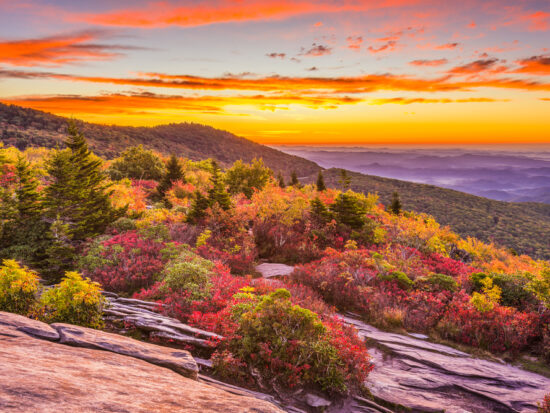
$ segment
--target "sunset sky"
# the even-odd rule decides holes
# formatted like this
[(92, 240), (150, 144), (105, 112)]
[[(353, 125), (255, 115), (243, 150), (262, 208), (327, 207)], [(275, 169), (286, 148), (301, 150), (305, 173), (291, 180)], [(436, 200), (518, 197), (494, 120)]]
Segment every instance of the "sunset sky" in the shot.
[(401, 143), (550, 143), (550, 1), (409, 0), (301, 1), (264, 0), (170, 1), (159, 2), (141, 1), (0, 0), (0, 101), (100, 123), (142, 126), (188, 121), (212, 125), (262, 143), (316, 144)]

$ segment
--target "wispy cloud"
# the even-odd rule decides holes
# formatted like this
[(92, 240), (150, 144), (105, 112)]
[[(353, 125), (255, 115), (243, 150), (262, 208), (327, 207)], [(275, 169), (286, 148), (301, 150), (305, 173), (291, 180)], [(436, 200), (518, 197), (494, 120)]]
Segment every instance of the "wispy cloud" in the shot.
[(21, 40), (5, 41), (0, 41), (0, 63), (16, 66), (60, 66), (66, 64), (92, 60), (109, 60), (121, 56), (123, 51), (138, 50), (142, 48), (118, 45), (112, 45), (93, 43), (99, 39), (107, 37), (107, 32), (99, 30), (88, 30), (71, 34)]
[(300, 53), (299, 56), (317, 57), (331, 54), (332, 52), (332, 48), (326, 45), (313, 43), (311, 47), (309, 48), (302, 48)]
[(448, 63), (448, 59), (434, 59), (432, 60), (414, 60), (408, 63), (411, 65), (416, 66), (423, 66), (434, 67), (444, 65)]

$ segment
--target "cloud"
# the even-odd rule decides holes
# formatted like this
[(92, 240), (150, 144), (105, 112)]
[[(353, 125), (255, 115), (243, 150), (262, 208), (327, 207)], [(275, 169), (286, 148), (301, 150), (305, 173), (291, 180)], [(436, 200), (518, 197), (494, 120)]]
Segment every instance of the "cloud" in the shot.
[(225, 97), (215, 96), (190, 96), (157, 94), (149, 92), (130, 93), (117, 93), (94, 96), (66, 95), (38, 96), (26, 96), (7, 99), (0, 98), (0, 102), (61, 114), (72, 114), (76, 113), (89, 114), (114, 114), (137, 115), (159, 111), (210, 113), (224, 114), (226, 107), (253, 106), (261, 110), (269, 110), (286, 109), (290, 105), (296, 104), (315, 109), (333, 109), (342, 105), (355, 104), (363, 101), (362, 99), (349, 97), (311, 96), (303, 96), (286, 93), (273, 95), (260, 94), (251, 96), (244, 96), (238, 95)]
[(89, 30), (72, 34), (30, 39), (0, 42), (0, 63), (8, 64), (14, 66), (57, 66), (84, 61), (95, 60), (109, 60), (122, 55), (121, 51), (138, 50), (142, 48), (117, 45), (108, 45), (89, 42), (105, 37), (107, 32), (95, 30)]
[(298, 55), (302, 56), (317, 57), (331, 54), (332, 52), (332, 48), (328, 46), (320, 44), (313, 43), (311, 47), (312, 48), (306, 49), (307, 48), (302, 48), (300, 54)]
[(456, 49), (459, 45), (460, 44), (455, 42), (453, 43), (448, 43), (440, 45), (434, 47), (434, 49), (439, 50), (449, 50)]
[(531, 31), (545, 31), (550, 30), (550, 12), (537, 11), (536, 12), (528, 13), (520, 17), (520, 20), (528, 22), (528, 29)]
[(414, 60), (408, 63), (411, 65), (416, 66), (423, 66), (434, 67), (443, 65), (448, 63), (448, 59), (435, 59), (433, 60)]
[(305, 69), (308, 71), (317, 71), (319, 70), (316, 66), (312, 66), (312, 67)]
[(513, 73), (521, 73), (537, 75), (550, 75), (550, 56), (548, 55), (544, 56), (540, 55), (541, 56), (533, 56), (529, 58), (517, 61), (516, 63), (520, 65), (521, 67), (513, 71)]
[(472, 75), (490, 71), (492, 73), (498, 73), (506, 71), (508, 69), (504, 66), (496, 66), (500, 59), (493, 58), (488, 59), (482, 59), (474, 61), (465, 65), (454, 67), (448, 72), (455, 75)]
[(370, 74), (346, 77), (289, 77), (276, 75), (264, 77), (257, 76), (253, 78), (229, 76), (219, 77), (203, 77), (184, 74), (179, 75), (160, 73), (138, 73), (136, 77), (126, 78), (120, 78), (96, 76), (87, 76), (18, 70), (0, 70), (0, 78), (19, 78), (30, 79), (34, 78), (130, 86), (139, 87), (157, 87), (190, 90), (206, 90), (229, 91), (237, 90), (279, 93), (292, 91), (310, 95), (315, 93), (332, 94), (352, 94), (369, 93), (382, 90), (391, 91), (430, 92), (469, 91), (479, 88), (492, 88), (513, 89), (533, 91), (550, 91), (550, 83), (545, 83), (537, 80), (506, 78), (466, 78), (466, 80), (456, 80), (456, 75), (451, 73), (435, 78), (426, 78), (410, 76), (386, 74)]
[(274, 52), (270, 53), (267, 53), (266, 56), (272, 58), (277, 58), (284, 59), (286, 58), (286, 54), (285, 53), (281, 53)]
[(396, 49), (397, 43), (396, 41), (391, 40), (386, 43), (378, 47), (374, 47), (370, 46), (368, 48), (369, 51), (374, 54), (384, 52), (394, 51)]
[[(338, 1), (322, 0), (318, 1), (264, 0), (219, 0), (215, 2), (195, 1), (183, 6), (174, 1), (150, 2), (144, 6), (98, 13), (82, 13), (72, 15), (71, 19), (97, 25), (151, 28), (175, 26), (190, 27), (221, 23), (282, 19), (308, 14), (351, 12), (357, 12), (375, 9), (394, 8), (415, 3), (419, 0), (392, 0), (379, 2), (359, 0), (344, 0)], [(318, 27), (322, 25), (319, 21), (313, 26)]]
[(396, 98), (374, 99), (369, 102), (374, 105), (395, 104), (407, 105), (418, 103), (424, 104), (428, 103), (432, 104), (437, 103), (483, 103), (502, 102), (506, 102), (509, 100), (498, 100), (491, 98), (483, 98), (485, 97), (477, 98), (453, 99), (443, 99), (421, 98), (406, 98), (400, 97)]
[(358, 51), (360, 49), (362, 42), (363, 44), (363, 40), (362, 36), (348, 36), (346, 39), (348, 46), (347, 46), (349, 49)]

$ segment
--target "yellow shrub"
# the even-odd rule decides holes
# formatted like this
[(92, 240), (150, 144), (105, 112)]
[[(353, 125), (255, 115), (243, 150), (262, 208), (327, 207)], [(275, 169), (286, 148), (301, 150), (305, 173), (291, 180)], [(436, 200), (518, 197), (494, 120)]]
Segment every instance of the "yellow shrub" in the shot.
[(15, 260), (4, 260), (0, 270), (0, 311), (12, 312), (26, 315), (36, 301), (35, 297), (39, 287), (38, 276), (32, 271), (25, 267), (20, 266)]

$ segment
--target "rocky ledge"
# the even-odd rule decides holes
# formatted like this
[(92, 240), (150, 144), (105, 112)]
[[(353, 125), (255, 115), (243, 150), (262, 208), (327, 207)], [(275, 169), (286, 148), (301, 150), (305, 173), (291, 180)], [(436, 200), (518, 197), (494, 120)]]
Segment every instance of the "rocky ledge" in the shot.
[(219, 386), (196, 380), (198, 368), (191, 355), (186, 351), (167, 348), (100, 331), (64, 324), (49, 325), (14, 314), (0, 312), (0, 412), (52, 412), (67, 411), (90, 412), (223, 412), (283, 412), (278, 407), (266, 401), (242, 393), (226, 391)]

